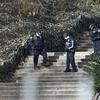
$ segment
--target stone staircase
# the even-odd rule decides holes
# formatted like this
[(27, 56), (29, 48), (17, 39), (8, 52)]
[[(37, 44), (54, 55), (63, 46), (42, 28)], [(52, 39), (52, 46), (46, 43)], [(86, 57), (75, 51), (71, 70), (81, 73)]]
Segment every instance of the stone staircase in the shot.
[[(45, 67), (41, 65), (42, 61), (42, 57), (40, 55), (39, 60), (39, 66), (42, 68), (39, 70), (34, 70), (33, 67), (33, 57), (31, 56), (29, 56), (23, 66), (21, 64), (16, 72), (14, 78), (14, 80), (10, 82), (0, 82), (0, 100), (92, 100), (92, 98), (94, 95), (94, 84), (93, 77), (91, 76), (86, 72), (81, 69), (83, 68), (80, 68), (82, 63), (80, 64), (78, 63), (83, 61), (82, 60), (86, 59), (86, 56), (90, 55), (93, 51), (92, 47), (91, 42), (87, 41), (86, 43), (87, 37), (85, 36), (89, 35), (85, 33), (86, 35), (83, 34), (81, 38), (86, 42), (81, 41), (79, 46), (78, 44), (76, 55), (75, 53), (76, 63), (77, 64), (79, 71), (77, 72), (67, 72), (65, 73), (63, 72), (66, 66), (65, 64), (66, 60), (66, 53), (64, 52), (48, 52), (48, 61), (52, 64), (49, 66)], [(88, 39), (89, 41), (89, 38)]]

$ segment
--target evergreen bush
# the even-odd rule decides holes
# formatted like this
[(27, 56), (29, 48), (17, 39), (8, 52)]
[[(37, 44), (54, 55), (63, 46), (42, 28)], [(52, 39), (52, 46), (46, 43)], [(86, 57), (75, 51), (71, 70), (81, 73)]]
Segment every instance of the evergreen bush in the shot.
[(5, 61), (3, 65), (0, 65), (0, 79), (3, 80), (9, 77), (9, 75), (11, 79), (11, 77), (15, 71), (18, 67), (19, 63), (27, 57), (28, 53), (27, 45), (28, 45), (26, 40), (26, 43), (22, 46), (23, 45), (18, 46), (17, 50), (13, 53), (12, 54), (11, 58)]
[[(100, 53), (98, 54), (92, 54), (89, 58), (90, 61), (89, 62), (85, 68), (83, 68), (90, 73), (92, 73), (94, 77), (95, 87), (96, 91), (100, 92)], [(87, 69), (88, 69), (89, 70), (87, 70)]]

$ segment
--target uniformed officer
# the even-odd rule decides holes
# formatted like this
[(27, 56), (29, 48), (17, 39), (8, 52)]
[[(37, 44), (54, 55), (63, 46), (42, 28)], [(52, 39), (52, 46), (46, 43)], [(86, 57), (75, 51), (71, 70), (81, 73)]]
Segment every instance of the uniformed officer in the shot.
[(65, 45), (65, 49), (67, 53), (66, 66), (66, 70), (63, 72), (70, 72), (71, 71), (70, 67), (70, 63), (71, 64), (73, 71), (73, 72), (77, 72), (78, 71), (77, 67), (75, 63), (75, 56), (74, 58), (75, 52), (75, 40), (73, 39), (74, 38), (69, 35), (67, 34), (69, 33), (65, 33), (64, 36), (65, 41), (66, 39)]
[(96, 24), (91, 24), (89, 27), (90, 31), (89, 32), (91, 37), (91, 41), (92, 39), (94, 49), (94, 53), (96, 53), (100, 52), (100, 29), (99, 29), (94, 25)]
[(34, 56), (34, 59), (33, 57), (34, 61), (34, 69), (38, 69), (36, 68), (41, 69), (39, 68), (41, 67), (37, 66), (38, 62), (38, 58), (40, 54), (43, 56), (43, 65), (46, 65), (47, 63), (47, 55), (46, 51), (44, 47), (44, 39), (42, 33), (36, 32), (37, 33), (33, 36), (35, 37), (31, 37), (31, 45), (33, 48), (34, 54), (33, 52)]

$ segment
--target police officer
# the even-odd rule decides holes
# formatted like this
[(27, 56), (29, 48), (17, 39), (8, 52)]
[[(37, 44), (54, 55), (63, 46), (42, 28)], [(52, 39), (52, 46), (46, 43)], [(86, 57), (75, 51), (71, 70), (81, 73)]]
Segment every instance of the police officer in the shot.
[(31, 37), (31, 46), (33, 47), (34, 55), (34, 59), (33, 57), (34, 61), (34, 69), (41, 69), (39, 68), (41, 67), (37, 66), (38, 62), (38, 58), (40, 54), (43, 56), (43, 65), (46, 65), (47, 63), (47, 55), (46, 51), (44, 47), (44, 39), (42, 33), (36, 32), (37, 33), (33, 36), (35, 37)]
[(89, 31), (91, 39), (93, 43), (94, 51), (94, 53), (96, 53), (100, 52), (100, 29), (99, 29), (94, 25), (96, 24), (91, 24), (89, 27)]
[(75, 40), (73, 39), (74, 38), (69, 35), (67, 34), (69, 33), (65, 33), (64, 36), (65, 41), (66, 39), (65, 45), (65, 49), (67, 53), (66, 66), (66, 70), (63, 72), (70, 72), (71, 71), (70, 67), (70, 63), (71, 64), (73, 71), (73, 72), (77, 72), (78, 71), (77, 67), (75, 63), (75, 56), (74, 58), (75, 52)]

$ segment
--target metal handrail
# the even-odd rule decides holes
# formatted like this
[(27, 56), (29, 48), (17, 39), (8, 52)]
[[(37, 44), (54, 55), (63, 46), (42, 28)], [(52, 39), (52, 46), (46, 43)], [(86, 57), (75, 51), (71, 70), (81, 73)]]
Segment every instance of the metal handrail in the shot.
[(95, 98), (94, 96), (93, 100), (99, 100), (100, 95), (100, 91), (99, 93), (96, 93)]

